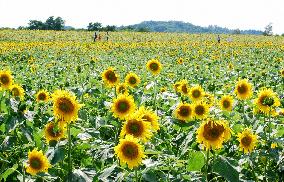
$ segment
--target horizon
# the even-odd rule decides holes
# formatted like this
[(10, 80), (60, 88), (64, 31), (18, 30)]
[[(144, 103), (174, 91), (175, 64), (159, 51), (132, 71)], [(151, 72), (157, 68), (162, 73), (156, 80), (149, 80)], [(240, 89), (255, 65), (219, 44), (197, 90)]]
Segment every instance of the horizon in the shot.
[(108, 0), (95, 2), (91, 0), (85, 0), (80, 2), (76, 0), (63, 0), (59, 1), (53, 0), (48, 1), (40, 0), (29, 0), (25, 1), (15, 0), (0, 0), (0, 27), (18, 28), (20, 26), (28, 26), (29, 20), (34, 20), (45, 21), (49, 16), (60, 17), (65, 21), (65, 26), (70, 26), (76, 28), (86, 28), (90, 22), (100, 22), (104, 26), (108, 25), (123, 26), (138, 24), (144, 21), (180, 21), (198, 26), (207, 27), (210, 25), (216, 25), (220, 27), (231, 29), (250, 30), (255, 30), (264, 31), (264, 27), (270, 23), (272, 23), (274, 34), (284, 34), (284, 21), (280, 18), (284, 17), (284, 11), (280, 10), (284, 3), (280, 0), (274, 0), (270, 1), (262, 0), (252, 0), (248, 2), (246, 0), (232, 1), (218, 0), (213, 2), (206, 0), (201, 0), (197, 2), (191, 2), (184, 0), (179, 0), (174, 3), (170, 0), (160, 0), (152, 1), (148, 0), (140, 1), (120, 0), (122, 1)]

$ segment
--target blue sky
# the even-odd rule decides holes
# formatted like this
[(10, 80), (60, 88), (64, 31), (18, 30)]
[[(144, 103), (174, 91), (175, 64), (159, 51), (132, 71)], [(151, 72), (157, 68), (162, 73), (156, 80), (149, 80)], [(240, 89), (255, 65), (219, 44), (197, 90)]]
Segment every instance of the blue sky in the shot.
[(244, 29), (254, 29), (263, 30), (266, 25), (271, 22), (273, 26), (273, 32), (279, 34), (284, 33), (284, 13), (283, 9), (284, 5), (284, 0), (216, 0), (142, 0), (89, 0), (0, 0), (0, 27), (11, 27), (26, 26), (29, 20), (34, 19), (45, 21), (50, 16), (61, 16), (66, 22), (66, 24), (77, 28), (83, 28), (87, 26), (89, 22), (100, 22), (104, 25), (126, 25), (138, 23), (145, 20), (177, 20), (192, 23), (196, 25), (206, 26), (211, 25), (217, 25), (233, 29), (237, 28)]

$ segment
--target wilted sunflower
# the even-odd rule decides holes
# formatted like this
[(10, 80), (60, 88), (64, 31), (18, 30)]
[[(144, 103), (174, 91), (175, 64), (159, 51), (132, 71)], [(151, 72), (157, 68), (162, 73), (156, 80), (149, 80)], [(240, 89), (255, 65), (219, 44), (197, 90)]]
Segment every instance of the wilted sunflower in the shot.
[(154, 131), (158, 131), (160, 129), (159, 122), (158, 123), (159, 118), (156, 114), (156, 113), (149, 109), (147, 109), (143, 106), (141, 106), (138, 110), (136, 114), (143, 119), (143, 121), (151, 123), (151, 130)]
[(51, 165), (48, 160), (46, 156), (43, 154), (41, 150), (39, 151), (36, 150), (38, 149), (33, 149), (33, 150), (31, 153), (29, 150), (28, 155), (28, 166), (26, 166), (26, 172), (32, 174), (30, 175), (35, 175), (40, 172), (47, 172)]
[(265, 88), (258, 93), (258, 98), (254, 100), (254, 102), (258, 109), (262, 112), (268, 115), (269, 113), (271, 114), (274, 109), (273, 107), (279, 107), (280, 105), (280, 101), (276, 94), (276, 93), (273, 92), (273, 90)]
[(173, 86), (173, 87), (176, 92), (181, 92), (179, 90), (179, 86), (180, 86), (182, 82), (180, 81), (178, 81), (174, 83)]
[(118, 118), (124, 120), (122, 119), (128, 118), (126, 117), (130, 114), (133, 114), (135, 112), (136, 106), (134, 102), (134, 100), (132, 96), (124, 94), (119, 94), (118, 97), (113, 100), (113, 104), (112, 105), (111, 110), (113, 113), (114, 117)]
[(50, 123), (46, 124), (44, 131), (45, 137), (47, 142), (49, 143), (51, 141), (58, 141), (62, 138), (64, 137), (66, 129), (64, 126), (65, 125), (59, 125), (53, 122), (48, 122)]
[(115, 69), (111, 67), (110, 66), (107, 70), (103, 71), (102, 76), (102, 78), (107, 87), (112, 87), (116, 85), (119, 81), (119, 76), (115, 73)]
[(193, 102), (198, 101), (202, 99), (205, 93), (204, 92), (204, 91), (200, 85), (195, 85), (197, 86), (192, 87), (189, 92), (189, 96), (190, 98)]
[(180, 84), (178, 88), (178, 90), (182, 95), (187, 96), (188, 96), (190, 90), (187, 80), (182, 80), (181, 79)]
[(78, 118), (78, 112), (82, 105), (78, 103), (77, 99), (76, 101), (76, 96), (74, 96), (71, 92), (63, 90), (57, 90), (53, 93), (52, 97), (53, 101), (53, 110), (55, 117), (56, 117), (60, 119), (60, 122), (66, 122), (68, 123), (72, 121), (76, 121)]
[(192, 107), (193, 111), (193, 117), (197, 119), (203, 119), (207, 117), (209, 111), (209, 107), (205, 102), (201, 101), (197, 102), (195, 102)]
[(162, 64), (157, 60), (156, 59), (152, 59), (148, 61), (146, 67), (147, 65), (147, 69), (154, 75), (158, 75), (160, 72), (162, 68)]
[(116, 93), (119, 94), (128, 94), (128, 92), (127, 85), (125, 83), (121, 83), (117, 85), (116, 88)]
[(180, 103), (177, 107), (175, 111), (174, 112), (174, 116), (178, 119), (182, 121), (188, 121), (192, 119), (193, 115), (193, 109), (191, 104), (185, 103)]
[(211, 119), (207, 119), (209, 120), (204, 121), (197, 130), (196, 132), (197, 134), (197, 142), (204, 145), (204, 146), (208, 151), (210, 148), (214, 149), (218, 149), (222, 147), (223, 142), (229, 140), (231, 136), (231, 130), (228, 125), (227, 122), (219, 120), (220, 121), (215, 121)]
[(240, 143), (240, 151), (244, 151), (244, 153), (248, 153), (253, 151), (254, 147), (256, 146), (257, 140), (257, 135), (253, 134), (250, 129), (247, 128), (246, 127), (242, 133), (238, 133), (238, 139)]
[(138, 143), (138, 139), (133, 137), (132, 135), (128, 135), (124, 138), (126, 139), (120, 139), (120, 143), (116, 146), (114, 148), (115, 153), (119, 159), (121, 164), (127, 164), (129, 169), (133, 169), (134, 167), (138, 167), (142, 162), (142, 158), (145, 158), (144, 149), (142, 145)]
[(36, 95), (36, 101), (39, 102), (44, 101), (42, 102), (47, 102), (49, 99), (49, 93), (45, 90), (40, 90)]
[(13, 82), (13, 78), (10, 71), (2, 70), (0, 72), (0, 86), (4, 89), (9, 89), (10, 87), (11, 85), (12, 87)]
[(231, 111), (233, 107), (233, 103), (234, 101), (232, 96), (228, 95), (224, 95), (224, 97), (223, 95), (219, 103), (220, 108), (225, 111)]
[(203, 101), (210, 107), (214, 105), (215, 101), (214, 95), (209, 93), (205, 93), (204, 96), (204, 97)]
[(152, 137), (151, 127), (151, 123), (144, 121), (143, 120), (140, 116), (132, 114), (126, 121), (123, 126), (121, 131), (120, 136), (122, 138), (127, 135), (132, 135), (136, 138), (140, 139), (141, 141), (146, 142)]
[(133, 88), (137, 86), (141, 81), (138, 75), (134, 73), (131, 72), (127, 74), (125, 78), (125, 83), (129, 86)]
[(14, 85), (10, 86), (10, 90), (13, 97), (19, 97), (22, 101), (24, 98), (25, 92), (23, 88), (19, 85), (17, 84), (12, 84)]
[(249, 99), (252, 95), (253, 91), (252, 93), (252, 84), (247, 81), (249, 80), (245, 79), (242, 79), (244, 80), (239, 80), (236, 85), (235, 90), (236, 91), (234, 91), (237, 96), (238, 99), (243, 100)]

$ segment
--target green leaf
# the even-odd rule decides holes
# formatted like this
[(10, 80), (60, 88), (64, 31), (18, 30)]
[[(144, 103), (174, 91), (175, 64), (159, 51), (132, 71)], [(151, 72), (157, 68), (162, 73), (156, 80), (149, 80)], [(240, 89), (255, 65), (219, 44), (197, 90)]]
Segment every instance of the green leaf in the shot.
[(2, 180), (6, 181), (7, 177), (13, 173), (14, 173), (17, 168), (18, 168), (18, 164), (14, 164), (12, 168), (8, 168), (5, 172), (2, 173), (0, 177), (2, 177), (0, 178), (1, 180), (4, 179)]
[(200, 171), (203, 166), (204, 166), (205, 162), (205, 158), (204, 154), (200, 151), (190, 151), (189, 154), (189, 156), (187, 168), (188, 171)]
[(54, 151), (54, 155), (51, 161), (52, 166), (53, 165), (62, 160), (63, 160), (66, 152), (64, 148), (65, 147), (58, 147), (60, 148), (56, 148)]
[(220, 156), (215, 162), (213, 165), (213, 171), (217, 173), (223, 177), (230, 182), (238, 182), (239, 180), (239, 174), (235, 167), (225, 158), (221, 156)]
[(112, 171), (116, 168), (117, 165), (115, 164), (110, 167), (103, 170), (103, 172), (99, 177), (99, 179), (103, 181), (106, 180), (107, 180), (107, 178), (111, 175)]

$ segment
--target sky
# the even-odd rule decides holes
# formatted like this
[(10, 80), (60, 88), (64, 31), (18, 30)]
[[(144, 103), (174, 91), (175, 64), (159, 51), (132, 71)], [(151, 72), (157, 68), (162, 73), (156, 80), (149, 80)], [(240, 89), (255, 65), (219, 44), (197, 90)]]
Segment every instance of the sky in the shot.
[(118, 26), (136, 24), (147, 20), (165, 21), (174, 20), (188, 22), (193, 24), (202, 26), (215, 25), (232, 29), (238, 28), (242, 30), (249, 29), (264, 30), (264, 27), (272, 22), (273, 29), (273, 33), (280, 34), (284, 33), (284, 0), (194, 0), (99, 0), (10, 0), (0, 0), (0, 27), (11, 27), (15, 28), (28, 25), (29, 20), (38, 20), (45, 21), (49, 16), (62, 17), (65, 21), (65, 25), (72, 26), (76, 28), (86, 28), (89, 22), (99, 22), (105, 25), (114, 25)]

